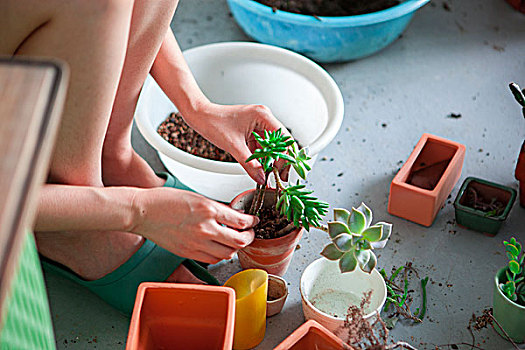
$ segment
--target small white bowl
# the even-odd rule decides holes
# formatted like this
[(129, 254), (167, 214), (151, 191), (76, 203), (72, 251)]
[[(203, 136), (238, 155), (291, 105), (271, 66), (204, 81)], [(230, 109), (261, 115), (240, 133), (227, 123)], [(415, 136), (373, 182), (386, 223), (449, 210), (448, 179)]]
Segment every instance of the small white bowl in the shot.
[[(343, 98), (337, 85), (327, 72), (314, 62), (298, 54), (284, 49), (262, 44), (243, 42), (228, 42), (201, 46), (185, 51), (184, 56), (200, 87), (211, 101), (223, 104), (262, 104), (268, 106), (276, 117), (287, 127), (302, 146), (308, 146), (313, 163), (318, 153), (332, 141), (341, 126), (344, 112)], [(176, 111), (175, 107), (152, 78), (148, 77), (142, 89), (135, 113), (135, 120), (139, 130), (144, 137), (157, 151), (166, 168), (192, 189), (213, 199), (228, 202), (238, 194), (255, 186), (253, 182), (238, 163), (220, 162), (197, 157), (176, 148), (161, 137), (157, 132), (157, 128), (170, 113)]]
[[(365, 319), (369, 319), (380, 312), (386, 300), (387, 291), (385, 282), (379, 272), (375, 268), (370, 275), (358, 268), (353, 272), (341, 273), (337, 262), (328, 260), (324, 258), (320, 258), (311, 263), (302, 274), (300, 284), (303, 312), (306, 320), (313, 319), (341, 338), (343, 341), (347, 341), (343, 332), (341, 332), (345, 319), (347, 310), (350, 305), (347, 298), (349, 292), (355, 299), (352, 304), (359, 305), (365, 292), (372, 291), (369, 307), (364, 309), (370, 312), (365, 315)], [(325, 301), (321, 307), (321, 296), (333, 294), (330, 308)], [(323, 308), (326, 312), (319, 310)]]

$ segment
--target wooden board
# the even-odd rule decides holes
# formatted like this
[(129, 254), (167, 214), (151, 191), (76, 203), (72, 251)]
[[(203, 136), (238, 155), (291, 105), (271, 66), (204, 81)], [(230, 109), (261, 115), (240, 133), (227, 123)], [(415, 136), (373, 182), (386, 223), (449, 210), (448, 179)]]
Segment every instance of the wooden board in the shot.
[(9, 289), (10, 282), (15, 269), (22, 239), (26, 231), (31, 228), (38, 200), (38, 191), (44, 182), (65, 96), (67, 75), (64, 70), (64, 65), (57, 62), (0, 58), (0, 311)]

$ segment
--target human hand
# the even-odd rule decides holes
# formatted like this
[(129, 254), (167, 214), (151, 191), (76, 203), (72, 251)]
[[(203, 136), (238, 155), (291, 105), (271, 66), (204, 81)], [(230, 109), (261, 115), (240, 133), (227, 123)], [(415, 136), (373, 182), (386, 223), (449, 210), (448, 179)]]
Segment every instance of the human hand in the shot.
[[(204, 137), (220, 148), (230, 153), (254, 180), (260, 184), (265, 184), (265, 176), (261, 165), (256, 159), (249, 162), (245, 162), (247, 158), (251, 156), (258, 144), (254, 138), (253, 132), (263, 135), (264, 130), (273, 131), (281, 128), (284, 134), (290, 134), (287, 130), (273, 115), (268, 107), (261, 105), (221, 105), (208, 103), (198, 111), (191, 114), (187, 114), (183, 116), (187, 123)], [(281, 169), (281, 179), (287, 181), (289, 167), (283, 167), (285, 162), (280, 159), (276, 166)]]
[(224, 259), (231, 259), (238, 250), (245, 247), (253, 241), (254, 233), (251, 228), (257, 224), (259, 220), (257, 217), (238, 212), (223, 204), (213, 201), (195, 193), (169, 188), (138, 189), (133, 199), (132, 204), (135, 214), (129, 231), (143, 236), (175, 254), (207, 263), (214, 264)]

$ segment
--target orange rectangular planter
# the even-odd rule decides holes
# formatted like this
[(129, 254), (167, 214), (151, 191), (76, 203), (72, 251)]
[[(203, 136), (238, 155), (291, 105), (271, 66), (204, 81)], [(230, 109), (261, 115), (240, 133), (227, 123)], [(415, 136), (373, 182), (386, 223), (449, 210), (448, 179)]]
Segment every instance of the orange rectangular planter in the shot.
[(460, 177), (465, 154), (465, 146), (461, 144), (440, 137), (425, 133), (418, 142), (408, 159), (394, 178), (391, 184), (388, 207), (389, 213), (425, 226), (431, 226), (438, 212)]
[(343, 341), (314, 320), (309, 320), (303, 324), (298, 328), (273, 350), (315, 350), (319, 349), (328, 350), (340, 350), (344, 349), (344, 345)]
[(235, 291), (229, 287), (167, 283), (142, 283), (138, 289), (126, 345), (126, 350), (169, 349), (175, 348), (182, 349), (217, 349), (230, 350), (233, 345), (235, 305)]

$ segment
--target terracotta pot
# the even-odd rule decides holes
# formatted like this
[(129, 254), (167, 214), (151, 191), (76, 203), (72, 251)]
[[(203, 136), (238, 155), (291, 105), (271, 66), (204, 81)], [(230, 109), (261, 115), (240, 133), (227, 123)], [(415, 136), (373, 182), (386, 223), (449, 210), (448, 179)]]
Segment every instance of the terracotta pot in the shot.
[(394, 178), (391, 184), (388, 207), (389, 213), (425, 226), (431, 226), (437, 214), (460, 177), (465, 153), (465, 146), (461, 144), (436, 136), (424, 133), (408, 159)]
[(330, 350), (339, 350), (344, 349), (343, 341), (314, 320), (310, 320), (305, 322), (276, 347), (274, 350), (311, 350), (317, 349)]
[(365, 309), (365, 319), (370, 319), (380, 312), (386, 300), (387, 291), (385, 282), (376, 268), (369, 274), (357, 268), (354, 272), (340, 273), (338, 262), (328, 260), (324, 258), (319, 258), (310, 264), (303, 272), (300, 282), (300, 289), (303, 312), (306, 320), (313, 319), (346, 342), (354, 342), (356, 339), (348, 339), (350, 335), (343, 329), (347, 311), (350, 305), (359, 305), (365, 293), (371, 291), (370, 302)]
[(509, 4), (517, 10), (523, 13), (525, 13), (525, 1), (523, 0), (506, 0)]
[[(282, 278), (278, 276), (274, 275), (268, 275), (268, 289), (267, 312), (267, 317), (270, 317), (280, 313), (285, 303), (286, 299), (288, 295), (288, 291), (287, 282)], [(269, 300), (271, 298), (274, 300)]]
[[(256, 238), (251, 244), (238, 252), (238, 258), (243, 269), (262, 269), (273, 275), (282, 276), (286, 272), (291, 260), (296, 247), (302, 236), (304, 229), (302, 228), (293, 231), (285, 236), (273, 239), (260, 239)], [(233, 199), (230, 206), (235, 209), (247, 212), (254, 196), (256, 190), (252, 189), (244, 192)], [(269, 206), (274, 205), (276, 192), (272, 189), (268, 189), (265, 196), (264, 202), (264, 206)]]
[(521, 148), (516, 167), (515, 171), (515, 175), (516, 179), (518, 179), (520, 184), (519, 189), (520, 187), (520, 205), (525, 208), (525, 140)]
[[(516, 191), (512, 188), (488, 181), (473, 177), (468, 177), (462, 185), (454, 202), (456, 223), (461, 226), (493, 236), (497, 234), (503, 223), (507, 218), (514, 203), (516, 196)], [(496, 215), (489, 215), (487, 212), (475, 209), (467, 205), (467, 193), (470, 188), (474, 189), (479, 195), (486, 199), (495, 199), (500, 202), (505, 206), (501, 212)]]
[(186, 349), (219, 349), (230, 350), (233, 344), (235, 305), (235, 292), (232, 288), (204, 285), (198, 285), (167, 283), (142, 283), (138, 289), (126, 345), (127, 350), (170, 349), (176, 344), (177, 348)]

